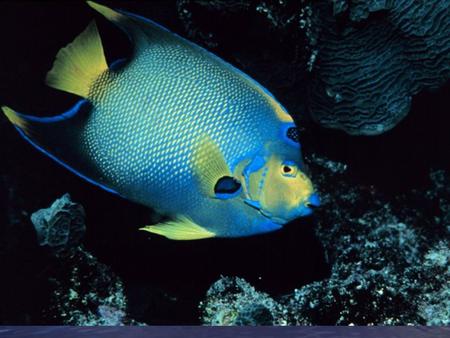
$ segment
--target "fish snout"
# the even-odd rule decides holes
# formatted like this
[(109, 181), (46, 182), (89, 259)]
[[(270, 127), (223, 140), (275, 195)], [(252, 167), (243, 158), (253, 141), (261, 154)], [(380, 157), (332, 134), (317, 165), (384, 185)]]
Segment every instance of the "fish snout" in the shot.
[(320, 206), (320, 199), (318, 195), (319, 194), (314, 193), (309, 196), (309, 197), (305, 202), (304, 201), (296, 211), (296, 217), (302, 217), (310, 215), (313, 213), (313, 210)]
[(308, 199), (305, 203), (305, 206), (309, 208), (314, 209), (320, 206), (320, 198), (318, 194), (317, 193), (313, 193)]

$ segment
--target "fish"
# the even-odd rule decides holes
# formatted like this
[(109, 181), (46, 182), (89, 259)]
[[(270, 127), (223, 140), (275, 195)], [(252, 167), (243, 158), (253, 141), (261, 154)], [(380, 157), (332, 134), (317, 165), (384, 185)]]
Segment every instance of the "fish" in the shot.
[(80, 35), (58, 52), (52, 67), (45, 79), (49, 87), (79, 96), (79, 100), (71, 109), (58, 115), (38, 117), (17, 112), (6, 105), (0, 108), (22, 136), (36, 148), (69, 170), (86, 180), (112, 193), (150, 208), (165, 217), (160, 223), (142, 226), (142, 230), (174, 240), (193, 240), (217, 237), (243, 237), (271, 232), (279, 229), (294, 219), (311, 214), (312, 209), (320, 205), (320, 199), (305, 171), (299, 139), (299, 131), (292, 117), (267, 89), (234, 66), (198, 45), (141, 16), (88, 1), (88, 5), (114, 24), (128, 36), (132, 46), (132, 53), (129, 58), (107, 63), (101, 38), (94, 19)]

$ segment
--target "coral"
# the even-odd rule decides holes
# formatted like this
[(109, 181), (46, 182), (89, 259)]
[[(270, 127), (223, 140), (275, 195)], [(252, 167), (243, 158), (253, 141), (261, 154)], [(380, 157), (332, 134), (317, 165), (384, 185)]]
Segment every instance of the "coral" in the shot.
[[(418, 253), (416, 233), (402, 223), (389, 223), (395, 220), (388, 210), (381, 209), (378, 215), (371, 215), (367, 218), (361, 218), (359, 223), (350, 223), (354, 228), (345, 234), (334, 234), (335, 241), (333, 245), (339, 249), (332, 257), (334, 260), (332, 274), (329, 279), (310, 284), (295, 291), (287, 306), (291, 315), (290, 322), (297, 324), (353, 324), (366, 325), (383, 324), (387, 325), (412, 323), (423, 324), (422, 319), (416, 314), (417, 308), (412, 304), (410, 296), (420, 290), (411, 290), (412, 275), (407, 273), (411, 265), (421, 264)], [(379, 228), (367, 233), (363, 228), (371, 225), (367, 221), (378, 224)], [(377, 219), (373, 220), (374, 216), (383, 223), (376, 223)]]
[(245, 281), (240, 278), (223, 277), (211, 286), (207, 293), (207, 302), (200, 304), (203, 313), (202, 322), (209, 325), (277, 325), (286, 324), (283, 318), (282, 307), (266, 294), (257, 291)]
[[(100, 262), (94, 257), (79, 246), (70, 258), (66, 259), (60, 263), (58, 273), (50, 277), (53, 288), (51, 299), (51, 305), (47, 312), (47, 316), (51, 316), (61, 322), (67, 325), (81, 325), (85, 326), (98, 325), (113, 325), (136, 324), (133, 320), (126, 318), (127, 303), (121, 279), (108, 267)], [(65, 266), (71, 266), (70, 270), (64, 269)]]
[[(234, 320), (221, 322), (222, 314), (233, 314), (232, 318), (246, 317), (246, 323), (263, 324), (251, 311), (244, 312), (245, 306), (238, 306), (245, 289), (252, 297), (245, 296), (255, 305), (271, 299), (269, 304), (276, 304), (275, 311), (267, 311), (272, 314), (271, 322), (292, 325), (408, 325), (448, 325), (450, 321), (449, 309), (450, 291), (448, 282), (450, 275), (449, 227), (450, 205), (450, 180), (443, 171), (433, 171), (430, 176), (431, 185), (427, 191), (414, 190), (394, 198), (389, 198), (371, 186), (354, 185), (349, 182), (345, 165), (334, 162), (314, 154), (310, 160), (323, 204), (317, 216), (316, 235), (323, 245), (328, 260), (332, 268), (329, 278), (305, 285), (278, 299), (256, 291), (242, 280), (238, 282), (246, 287), (222, 288), (217, 292), (217, 284), (210, 289), (202, 306), (204, 323), (237, 324)], [(333, 184), (333, 192), (327, 188)], [(435, 208), (439, 204), (437, 214)]]
[(316, 66), (313, 71), (310, 91), (309, 110), (313, 118), (323, 126), (344, 130), (349, 134), (366, 135), (380, 134), (394, 127), (409, 113), (412, 96), (424, 89), (437, 88), (450, 78), (450, 1), (444, 0), (425, 2), (400, 0), (392, 1), (363, 1), (359, 0), (339, 1), (312, 1), (313, 25), (320, 27), (320, 32), (317, 37), (319, 49)]
[[(368, 0), (260, 1), (220, 1), (184, 0), (178, 2), (179, 15), (190, 37), (209, 47), (223, 46), (226, 42), (221, 37), (220, 28), (213, 25), (205, 25), (197, 14), (205, 11), (221, 23), (241, 19), (246, 15), (242, 23), (248, 25), (247, 31), (252, 32), (257, 24), (261, 35), (266, 35), (266, 39), (259, 41), (252, 36), (247, 36), (252, 43), (241, 48), (250, 49), (255, 43), (259, 46), (252, 51), (236, 51), (233, 62), (251, 74), (257, 74), (261, 83), (271, 83), (271, 90), (276, 92), (277, 87), (289, 88), (292, 93), (291, 108), (304, 103), (310, 116), (322, 126), (342, 130), (353, 135), (375, 135), (383, 133), (394, 127), (409, 113), (413, 96), (425, 89), (436, 89), (445, 83), (450, 77), (450, 0), (440, 0), (431, 2), (402, 0)], [(254, 20), (255, 12), (266, 20)], [(272, 50), (281, 50), (278, 55)]]
[(358, 22), (362, 21), (368, 18), (370, 14), (382, 10), (387, 10), (392, 8), (394, 1), (390, 0), (371, 0), (367, 1), (357, 0), (330, 0), (333, 6), (333, 15), (339, 15), (345, 13), (346, 11), (349, 13), (349, 17), (351, 21)]
[[(412, 191), (404, 196), (389, 199), (372, 187), (350, 186), (345, 181), (345, 176), (336, 177), (337, 173), (329, 169), (324, 170), (316, 167), (314, 171), (322, 173), (317, 179), (323, 198), (323, 209), (318, 221), (316, 232), (324, 247), (328, 258), (332, 266), (332, 271), (329, 279), (312, 283), (295, 291), (286, 304), (289, 313), (294, 315), (287, 321), (293, 324), (360, 324), (364, 325), (395, 324), (438, 324), (443, 325), (450, 320), (446, 306), (450, 300), (448, 293), (449, 263), (448, 257), (449, 235), (446, 224), (442, 221), (449, 213), (441, 207), (441, 217), (429, 220), (426, 207), (432, 208), (435, 201), (448, 201), (449, 179), (441, 172), (432, 172), (430, 176), (432, 184), (428, 191)], [(333, 193), (328, 192), (324, 189), (336, 178), (340, 181)], [(405, 205), (413, 206), (416, 202), (421, 208), (405, 208)], [(333, 172), (333, 176), (328, 176), (327, 172)]]
[(48, 278), (51, 284), (50, 306), (45, 311), (45, 316), (68, 325), (113, 325), (138, 324), (133, 320), (126, 317), (127, 304), (122, 281), (109, 267), (98, 261), (95, 257), (85, 250), (81, 242), (84, 236), (86, 227), (85, 222), (85, 213), (82, 206), (71, 201), (69, 194), (66, 194), (54, 202), (50, 208), (39, 210), (31, 215), (31, 219), (36, 231), (39, 244), (49, 248), (51, 252), (56, 258)]
[(427, 325), (450, 325), (450, 286), (449, 282), (450, 278), (450, 250), (447, 242), (441, 241), (425, 255), (425, 258), (423, 262), (424, 271), (422, 273), (432, 277), (430, 279), (431, 286), (429, 292), (421, 296), (419, 306), (419, 313), (426, 321)]
[(31, 219), (36, 231), (39, 244), (50, 248), (53, 253), (58, 257), (72, 255), (75, 249), (79, 246), (80, 242), (84, 235), (86, 228), (84, 220), (85, 216), (84, 210), (82, 206), (71, 201), (70, 196), (66, 194), (52, 204), (50, 208), (46, 209), (42, 209), (32, 214)]

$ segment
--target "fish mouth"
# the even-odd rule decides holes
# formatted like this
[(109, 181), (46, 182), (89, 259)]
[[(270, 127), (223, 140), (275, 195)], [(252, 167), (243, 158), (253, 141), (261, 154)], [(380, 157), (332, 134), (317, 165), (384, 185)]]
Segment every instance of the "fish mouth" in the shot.
[(246, 204), (250, 207), (257, 210), (261, 215), (268, 219), (277, 224), (282, 225), (286, 224), (287, 222), (286, 220), (280, 217), (275, 217), (269, 212), (263, 209), (258, 201), (256, 201), (249, 199), (244, 199), (245, 204)]
[(270, 220), (274, 223), (281, 225), (288, 223), (288, 221), (283, 218), (279, 217), (276, 217), (272, 215), (268, 212), (262, 209), (258, 209), (259, 213)]
[(312, 193), (305, 202), (301, 204), (299, 208), (295, 209), (294, 213), (293, 214), (293, 219), (297, 218), (311, 215), (320, 205), (320, 199), (317, 193)]
[(285, 218), (277, 216), (274, 216), (267, 212), (262, 209), (258, 211), (264, 216), (269, 219), (273, 222), (280, 225), (284, 225), (298, 218), (299, 218), (311, 215), (313, 213), (313, 209), (305, 205), (304, 205), (299, 208), (295, 209), (293, 213), (290, 214), (289, 217)]
[(263, 209), (259, 203), (254, 201), (249, 200), (245, 200), (246, 204), (257, 210), (262, 215), (266, 218), (275, 223), (281, 225), (283, 225), (297, 218), (308, 216), (312, 214), (314, 210), (320, 206), (320, 199), (318, 194), (314, 193), (310, 195), (307, 201), (303, 203), (297, 208), (290, 212), (288, 217), (286, 218), (275, 216), (268, 211)]
[(287, 218), (278, 217), (274, 216), (270, 216), (262, 210), (260, 210), (260, 213), (267, 217), (272, 221), (275, 223), (283, 225), (292, 221), (298, 218), (299, 218), (311, 215), (316, 207), (317, 206), (314, 206), (310, 203), (305, 203), (305, 204), (300, 206), (300, 207), (295, 209), (291, 212)]
[(315, 209), (319, 207), (320, 207), (321, 203), (319, 195), (316, 193), (312, 193), (305, 204), (305, 206), (310, 208)]
[(289, 221), (281, 217), (274, 216), (269, 212), (263, 209), (259, 204), (251, 203), (246, 203), (250, 206), (257, 210), (263, 216), (272, 222), (279, 225), (284, 225), (289, 222)]

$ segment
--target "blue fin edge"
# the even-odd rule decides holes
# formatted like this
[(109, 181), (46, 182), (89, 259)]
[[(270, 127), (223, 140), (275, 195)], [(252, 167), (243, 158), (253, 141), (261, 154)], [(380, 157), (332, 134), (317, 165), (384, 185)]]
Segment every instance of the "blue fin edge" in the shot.
[(48, 123), (52, 123), (64, 121), (70, 119), (76, 115), (84, 105), (90, 105), (89, 101), (84, 99), (79, 101), (74, 105), (74, 106), (67, 111), (61, 114), (56, 116), (46, 117), (38, 117), (30, 115), (28, 115), (16, 112), (17, 115), (22, 118), (26, 120), (31, 122)]
[[(15, 128), (24, 139), (28, 142), (35, 148), (46, 155), (59, 164), (73, 173), (82, 178), (88, 182), (105, 190), (110, 193), (121, 196), (120, 194), (114, 190), (101, 184), (90, 178), (82, 174), (46, 150), (40, 146), (36, 143), (22, 131), (19, 127), (15, 126)], [(80, 100), (71, 109), (64, 113), (56, 116), (50, 117), (38, 117), (17, 113), (21, 117), (29, 121), (37, 122), (46, 123), (58, 122), (66, 120), (76, 115), (79, 110), (85, 103), (90, 103), (86, 100)]]
[(109, 69), (113, 71), (116, 71), (122, 67), (127, 61), (127, 59), (125, 58), (120, 58), (114, 61), (109, 65)]
[(27, 136), (20, 128), (16, 127), (15, 127), (18, 131), (21, 136), (34, 147), (38, 150), (46, 155), (62, 166), (78, 176), (82, 178), (88, 182), (105, 190), (110, 193), (115, 194), (120, 196), (120, 194), (114, 190), (103, 185), (97, 182), (82, 174), (73, 168), (50, 153), (43, 148), (38, 145)]
[(128, 11), (120, 9), (114, 9), (122, 14), (124, 14), (147, 22), (161, 29), (178, 37), (189, 44), (198, 48), (199, 48), (207, 53), (211, 56), (216, 60), (223, 62), (227, 65), (233, 70), (257, 86), (262, 89), (262, 91), (273, 99), (286, 111), (285, 107), (279, 102), (269, 90), (241, 70), (236, 67), (227, 61), (223, 59), (201, 46), (183, 37), (178, 34), (171, 31), (165, 27), (157, 23), (152, 20), (137, 14), (128, 12)]

